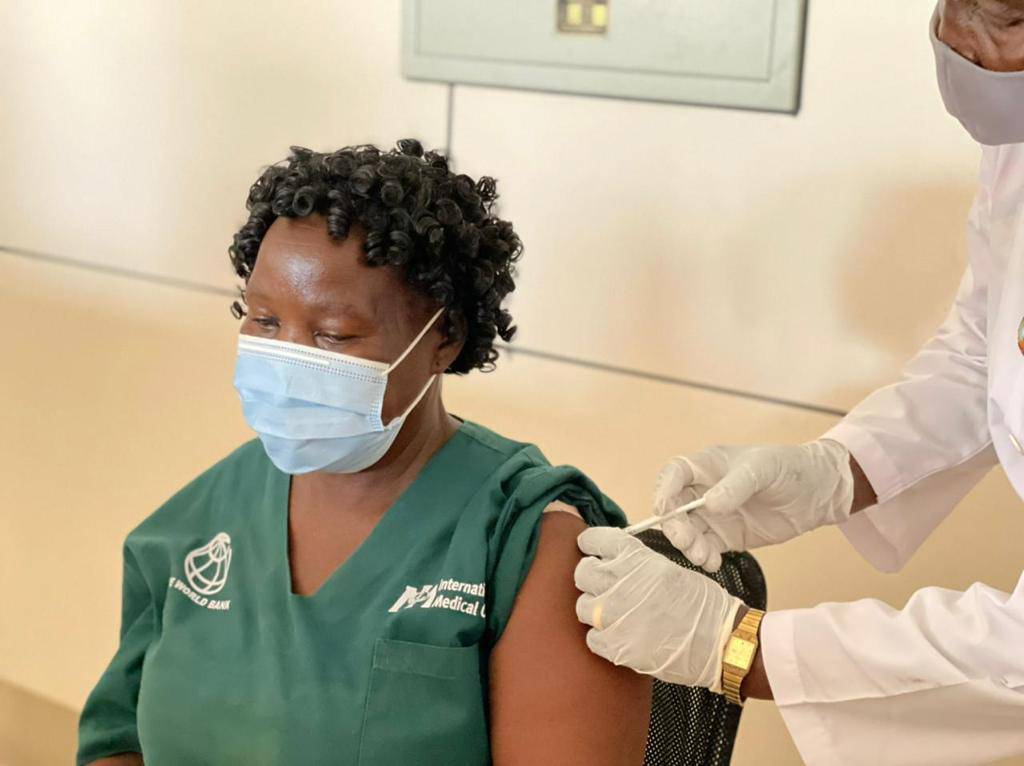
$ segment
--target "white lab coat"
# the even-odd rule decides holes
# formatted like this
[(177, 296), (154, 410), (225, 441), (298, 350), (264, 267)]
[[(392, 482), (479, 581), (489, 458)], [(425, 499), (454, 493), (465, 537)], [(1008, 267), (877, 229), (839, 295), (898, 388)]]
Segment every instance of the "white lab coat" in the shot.
[[(762, 628), (762, 655), (777, 703), (804, 760), (812, 766), (935, 764), (979, 764), (1024, 752), (1024, 575), (1011, 595), (977, 583), (964, 593), (938, 588), (921, 589), (899, 612), (876, 600), (769, 613)], [(883, 572), (897, 570), (998, 459), (1019, 495), (1024, 493), (1024, 356), (1018, 346), (1018, 331), (1024, 317), (1024, 144), (983, 148), (980, 188), (969, 218), (969, 263), (952, 310), (943, 326), (906, 367), (901, 381), (873, 393), (825, 436), (844, 443), (864, 469), (878, 495), (879, 505), (855, 515), (841, 528), (858, 551)]]

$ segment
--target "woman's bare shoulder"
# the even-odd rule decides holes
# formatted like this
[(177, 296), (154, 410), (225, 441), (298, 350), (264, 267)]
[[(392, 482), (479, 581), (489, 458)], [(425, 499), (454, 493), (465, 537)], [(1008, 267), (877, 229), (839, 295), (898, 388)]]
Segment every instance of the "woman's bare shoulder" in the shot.
[(572, 574), (581, 556), (576, 545), (576, 537), (585, 527), (583, 521), (569, 513), (546, 513), (542, 518), (536, 556), (516, 600), (508, 625), (491, 657), (492, 751), (495, 765), (543, 762), (615, 766), (642, 763), (649, 721), (651, 697), (651, 680), (626, 669), (617, 667), (591, 653), (585, 643), (587, 627), (579, 623), (575, 614), (576, 591)]

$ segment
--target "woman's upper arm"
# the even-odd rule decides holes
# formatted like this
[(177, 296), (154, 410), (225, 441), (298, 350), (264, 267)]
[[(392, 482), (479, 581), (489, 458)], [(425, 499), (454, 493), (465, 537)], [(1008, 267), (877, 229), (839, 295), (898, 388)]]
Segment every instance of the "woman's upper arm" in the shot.
[(124, 753), (118, 755), (101, 758), (86, 765), (88, 766), (145, 766), (141, 755), (137, 753)]
[(648, 678), (611, 664), (590, 652), (585, 643), (586, 627), (578, 622), (575, 612), (576, 592), (572, 573), (581, 556), (576, 546), (576, 537), (585, 527), (582, 521), (568, 514), (554, 513), (543, 516), (536, 558), (518, 595), (508, 623), (493, 652), (490, 663), (491, 745), (495, 766), (547, 763), (564, 765), (611, 766), (642, 764), (650, 715), (651, 683)]
[[(141, 681), (143, 658), (156, 633), (156, 606), (146, 579), (130, 544), (125, 544), (121, 628), (119, 647), (87, 700), (79, 721), (79, 730), (77, 762), (89, 764), (141, 764), (137, 751), (141, 749), (137, 734), (136, 704)], [(122, 759), (107, 761), (107, 757)]]

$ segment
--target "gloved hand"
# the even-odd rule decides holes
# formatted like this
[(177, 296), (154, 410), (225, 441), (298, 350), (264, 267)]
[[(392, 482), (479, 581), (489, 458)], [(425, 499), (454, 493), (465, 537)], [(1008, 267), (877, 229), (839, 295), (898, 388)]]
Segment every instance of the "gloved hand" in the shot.
[(576, 604), (578, 620), (593, 627), (587, 634), (587, 645), (595, 653), (611, 662), (674, 684), (701, 686), (721, 693), (722, 656), (741, 602), (709, 578), (679, 566), (620, 529), (601, 527), (586, 530), (577, 538), (580, 549), (590, 556), (581, 560), (575, 571), (575, 586), (583, 592)]
[(705, 507), (665, 522), (662, 526), (665, 535), (690, 561), (710, 572), (718, 571), (723, 551), (739, 551), (783, 542), (820, 526), (841, 523), (849, 519), (854, 495), (854, 482), (850, 466), (850, 454), (845, 446), (835, 441), (823, 439), (798, 446), (740, 447), (713, 447), (690, 456), (674, 458), (662, 468), (657, 480), (655, 494), (655, 514), (663, 515), (701, 496), (706, 496)]

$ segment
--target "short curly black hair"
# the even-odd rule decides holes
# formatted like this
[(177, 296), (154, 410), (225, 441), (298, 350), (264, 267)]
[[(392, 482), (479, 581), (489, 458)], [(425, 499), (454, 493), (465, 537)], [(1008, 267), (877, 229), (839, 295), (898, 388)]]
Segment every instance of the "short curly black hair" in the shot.
[[(495, 338), (510, 341), (515, 331), (510, 314), (500, 304), (514, 288), (514, 265), (522, 253), (522, 244), (511, 223), (494, 216), (492, 209), (497, 196), (495, 179), (484, 176), (477, 181), (452, 171), (446, 156), (436, 151), (425, 152), (418, 140), (404, 139), (388, 152), (371, 145), (350, 146), (328, 154), (293, 146), (287, 160), (268, 167), (251, 187), (246, 204), (250, 217), (234, 236), (229, 252), (235, 272), (247, 283), (251, 276), (264, 235), (278, 217), (305, 217), (315, 213), (325, 215), (330, 236), (338, 240), (345, 239), (355, 223), (366, 231), (365, 251), (368, 264), (401, 267), (408, 284), (446, 309), (443, 330), (447, 339), (465, 344), (447, 372), (462, 374), (476, 368), (491, 370), (496, 359)], [(237, 300), (231, 308), (238, 319), (246, 312)]]

